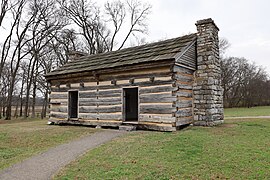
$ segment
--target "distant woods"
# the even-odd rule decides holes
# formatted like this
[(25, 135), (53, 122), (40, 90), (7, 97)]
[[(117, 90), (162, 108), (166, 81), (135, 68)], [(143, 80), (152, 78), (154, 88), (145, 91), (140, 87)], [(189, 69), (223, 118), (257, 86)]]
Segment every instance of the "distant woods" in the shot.
[(270, 83), (269, 74), (265, 70), (265, 69), (259, 66), (254, 63), (249, 62), (246, 58), (232, 57), (223, 57), (224, 54), (227, 48), (230, 46), (227, 40), (220, 38), (220, 47), (222, 78), (222, 83), (224, 90), (224, 107), (250, 107), (257, 106), (270, 105)]
[[(86, 0), (1, 0), (0, 13), (0, 31), (1, 31), (0, 44), (0, 118), (11, 119), (12, 115), (16, 116), (33, 117), (37, 115), (35, 110), (38, 98), (42, 97), (42, 107), (41, 118), (45, 117), (47, 109), (48, 103), (49, 86), (46, 82), (43, 75), (64, 64), (69, 60), (68, 53), (75, 51), (81, 51), (90, 54), (94, 54), (121, 49), (128, 46), (132, 43), (140, 44), (144, 43), (144, 36), (147, 32), (148, 16), (151, 10), (151, 5), (142, 2), (138, 0), (114, 1), (108, 1), (103, 6), (94, 1)], [(15, 113), (11, 113), (12, 107), (15, 107)]]

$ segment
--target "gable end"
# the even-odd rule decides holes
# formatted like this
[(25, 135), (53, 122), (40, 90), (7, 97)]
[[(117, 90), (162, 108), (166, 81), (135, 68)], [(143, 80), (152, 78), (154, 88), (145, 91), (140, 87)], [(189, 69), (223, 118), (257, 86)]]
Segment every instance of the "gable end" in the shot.
[(185, 50), (175, 55), (175, 63), (180, 66), (185, 67), (192, 70), (196, 70), (197, 65), (196, 60), (196, 39), (190, 43), (186, 48)]

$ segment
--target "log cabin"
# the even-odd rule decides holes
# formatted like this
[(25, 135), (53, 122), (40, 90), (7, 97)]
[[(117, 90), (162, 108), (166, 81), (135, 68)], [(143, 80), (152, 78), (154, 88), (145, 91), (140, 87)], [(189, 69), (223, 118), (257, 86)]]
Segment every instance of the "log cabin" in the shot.
[(174, 131), (191, 124), (195, 125), (210, 126), (216, 125), (223, 122), (223, 90), (221, 84), (221, 78), (219, 52), (218, 28), (212, 18), (196, 21), (197, 31), (198, 32), (184, 36), (148, 44), (115, 51), (92, 55), (76, 52), (72, 54), (72, 59), (68, 63), (45, 75), (46, 78), (50, 85), (50, 113), (49, 122), (55, 124), (75, 124), (102, 127), (112, 127), (119, 128), (125, 126), (130, 126), (141, 129), (164, 131)]

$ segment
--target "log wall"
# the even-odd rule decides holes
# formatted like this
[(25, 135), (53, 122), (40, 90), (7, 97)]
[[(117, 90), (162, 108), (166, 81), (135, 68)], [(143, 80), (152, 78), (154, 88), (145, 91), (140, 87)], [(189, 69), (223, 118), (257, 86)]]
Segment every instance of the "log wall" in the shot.
[(177, 99), (174, 103), (175, 110), (176, 124), (177, 127), (184, 125), (189, 124), (193, 122), (193, 89), (192, 91), (193, 86), (194, 76), (193, 77), (194, 70), (192, 70), (176, 65), (175, 65), (173, 69), (174, 75), (173, 75), (175, 82), (175, 87), (178, 89), (173, 93), (175, 94)]
[(174, 76), (176, 75), (171, 70), (171, 66), (165, 66), (167, 67), (151, 68), (140, 70), (135, 70), (123, 73), (118, 73), (102, 74), (95, 78), (89, 77), (82, 77), (79, 83), (77, 77), (72, 83), (72, 79), (69, 79), (69, 82), (55, 80), (51, 81), (51, 91), (50, 98), (51, 106), (50, 121), (63, 121), (68, 120), (68, 90), (79, 90), (79, 109), (78, 120), (84, 122), (83, 124), (100, 125), (118, 126), (123, 121), (122, 106), (122, 88), (129, 87), (138, 87), (139, 91), (139, 115), (138, 124), (146, 127), (150, 129), (175, 131), (175, 105), (177, 101), (177, 97)]

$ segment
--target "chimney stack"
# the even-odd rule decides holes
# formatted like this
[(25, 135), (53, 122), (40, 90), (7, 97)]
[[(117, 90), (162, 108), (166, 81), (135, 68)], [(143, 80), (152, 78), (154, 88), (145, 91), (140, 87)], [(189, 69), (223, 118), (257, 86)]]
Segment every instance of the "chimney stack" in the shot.
[(221, 74), (219, 54), (219, 44), (218, 33), (219, 29), (211, 18), (208, 19), (200, 20), (196, 22), (197, 30), (197, 69), (195, 73), (195, 79), (193, 87), (194, 103), (194, 125), (211, 126), (223, 123), (224, 116), (223, 103), (223, 89), (221, 85)]
[(68, 53), (68, 57), (69, 61), (72, 60), (76, 60), (83, 56), (89, 55), (88, 54), (83, 52), (77, 51), (71, 51), (69, 52)]

